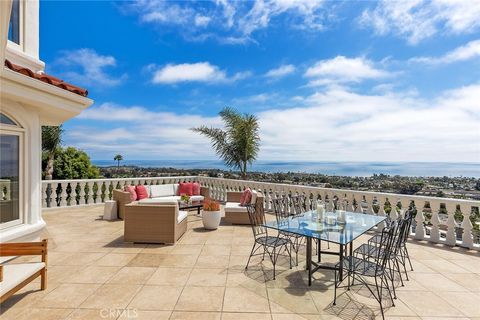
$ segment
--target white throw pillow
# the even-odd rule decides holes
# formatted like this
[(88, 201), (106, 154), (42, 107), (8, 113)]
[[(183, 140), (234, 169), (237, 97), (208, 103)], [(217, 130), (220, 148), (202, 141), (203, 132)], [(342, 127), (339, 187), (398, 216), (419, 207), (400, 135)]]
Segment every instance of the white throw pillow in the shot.
[(163, 185), (151, 185), (150, 188), (151, 194), (150, 192), (150, 197), (153, 198), (169, 196), (173, 196), (174, 194), (174, 189), (172, 184), (167, 184)]
[(258, 197), (258, 192), (256, 190), (252, 190), (252, 195), (250, 204), (255, 205), (256, 203), (257, 195)]

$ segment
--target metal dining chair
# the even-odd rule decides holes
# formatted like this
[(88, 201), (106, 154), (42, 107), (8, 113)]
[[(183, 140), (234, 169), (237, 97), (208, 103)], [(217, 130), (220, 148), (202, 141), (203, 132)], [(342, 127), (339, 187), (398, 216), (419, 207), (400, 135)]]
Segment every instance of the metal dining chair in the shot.
[[(264, 260), (266, 253), (269, 257), (273, 266), (273, 279), (275, 280), (276, 265), (279, 255), (282, 255), (282, 251), (286, 251), (289, 259), (290, 268), (292, 268), (291, 255), (291, 250), (288, 248), (291, 247), (291, 243), (288, 238), (282, 237), (278, 234), (274, 236), (268, 234), (268, 230), (265, 226), (265, 216), (263, 211), (257, 210), (255, 206), (249, 205), (247, 207), (250, 222), (254, 238), (254, 243), (245, 269), (247, 269), (249, 265), (251, 257), (254, 256), (262, 255), (262, 261)], [(263, 247), (263, 253), (261, 249), (258, 254), (257, 251)]]
[[(273, 206), (277, 222), (279, 224), (288, 219), (292, 215), (289, 211), (289, 202), (287, 197), (280, 197), (273, 199)], [(289, 240), (295, 253), (295, 262), (298, 267), (298, 252), (300, 248), (302, 241), (304, 237), (301, 235), (295, 233), (279, 230), (279, 236), (285, 238)], [(300, 207), (294, 210), (296, 215)]]
[[(337, 279), (339, 273), (337, 269), (342, 268), (345, 270), (348, 278), (348, 287), (350, 287), (350, 276), (354, 277), (352, 283), (356, 280), (365, 286), (379, 303), (383, 320), (384, 318), (384, 312), (382, 303), (383, 293), (383, 289), (387, 289), (393, 306), (395, 305), (388, 282), (389, 276), (388, 262), (393, 251), (395, 237), (399, 235), (399, 225), (397, 221), (391, 221), (382, 231), (379, 235), (378, 248), (371, 256), (365, 258), (354, 255), (348, 256), (343, 260), (343, 264), (338, 263), (335, 270), (334, 305), (336, 304), (336, 299), (337, 295), (336, 291), (343, 279)], [(374, 284), (367, 279), (374, 279)]]

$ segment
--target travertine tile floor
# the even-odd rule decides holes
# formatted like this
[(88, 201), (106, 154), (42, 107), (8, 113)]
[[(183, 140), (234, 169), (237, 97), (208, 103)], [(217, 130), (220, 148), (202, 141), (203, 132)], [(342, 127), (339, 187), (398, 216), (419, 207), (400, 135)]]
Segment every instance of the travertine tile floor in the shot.
[[(45, 235), (49, 240), (48, 290), (40, 292), (38, 281), (29, 285), (1, 306), (0, 319), (89, 319), (260, 319), (284, 320), (307, 319), (368, 319), (379, 318), (379, 306), (365, 288), (358, 287), (348, 292), (340, 290), (337, 306), (333, 306), (333, 272), (316, 273), (313, 285), (308, 288), (302, 250), (299, 266), (289, 269), (287, 259), (281, 260), (276, 280), (272, 280), (272, 269), (269, 260), (253, 259), (249, 270), (244, 269), (252, 244), (251, 227), (223, 225), (216, 231), (204, 231), (201, 220), (193, 211), (189, 216), (189, 230), (176, 245), (170, 246), (123, 243), (123, 221), (101, 221), (102, 206), (43, 211), (47, 225)], [(480, 253), (458, 248), (450, 248), (411, 241), (409, 245), (415, 271), (409, 273), (410, 280), (397, 290), (396, 308), (385, 302), (387, 319), (480, 319)], [(360, 245), (364, 239), (355, 242)]]

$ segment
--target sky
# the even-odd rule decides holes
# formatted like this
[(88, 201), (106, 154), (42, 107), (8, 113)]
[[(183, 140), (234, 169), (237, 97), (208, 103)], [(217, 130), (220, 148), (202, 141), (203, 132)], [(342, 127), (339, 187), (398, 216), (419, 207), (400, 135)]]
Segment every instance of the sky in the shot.
[(305, 0), (193, 1), (79, 2), (40, 0), (40, 57), (45, 62), (47, 72), (87, 89), (95, 104), (65, 124), (64, 144), (84, 149), (93, 159), (112, 159), (118, 152), (126, 159), (217, 159), (208, 139), (189, 129), (200, 125), (222, 127), (218, 112), (226, 106), (258, 116), (261, 139), (259, 160), (310, 161), (393, 161), (480, 162), (480, 11), (480, 1), (435, 0), (431, 1), (309, 1)]

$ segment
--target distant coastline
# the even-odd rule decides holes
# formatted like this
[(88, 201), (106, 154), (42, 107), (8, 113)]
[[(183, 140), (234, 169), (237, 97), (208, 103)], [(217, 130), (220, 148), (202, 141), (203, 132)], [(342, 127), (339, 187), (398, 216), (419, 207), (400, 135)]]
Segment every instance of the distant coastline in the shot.
[[(480, 163), (425, 162), (336, 162), (332, 161), (326, 162), (318, 162), (256, 161), (249, 171), (272, 173), (287, 172), (310, 173), (314, 173), (339, 176), (366, 177), (376, 174), (396, 175), (414, 177), (469, 177), (480, 178)], [(121, 162), (121, 166), (135, 166), (143, 168), (164, 168), (187, 169), (213, 169), (228, 170), (221, 161), (213, 160), (125, 160)], [(117, 164), (112, 160), (91, 160), (94, 165), (101, 167), (115, 166)]]

